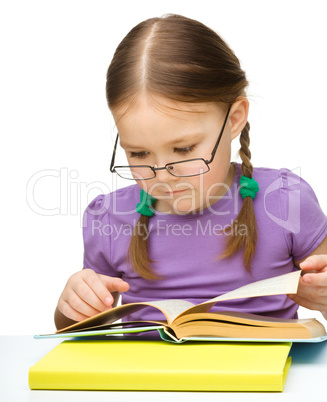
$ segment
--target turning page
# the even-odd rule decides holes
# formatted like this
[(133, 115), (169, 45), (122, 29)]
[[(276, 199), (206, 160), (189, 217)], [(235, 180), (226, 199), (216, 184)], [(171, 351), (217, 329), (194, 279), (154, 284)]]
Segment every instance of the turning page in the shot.
[(193, 307), (183, 312), (180, 316), (186, 314), (193, 313), (208, 312), (217, 302), (227, 300), (265, 296), (284, 294), (295, 294), (297, 291), (301, 270), (266, 279), (249, 284), (227, 293), (209, 300)]

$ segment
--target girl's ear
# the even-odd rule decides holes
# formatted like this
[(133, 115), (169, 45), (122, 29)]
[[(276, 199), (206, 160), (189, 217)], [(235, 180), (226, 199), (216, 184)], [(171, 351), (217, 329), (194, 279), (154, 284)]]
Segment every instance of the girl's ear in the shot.
[(242, 131), (246, 124), (248, 119), (249, 106), (249, 102), (247, 98), (241, 98), (233, 104), (231, 109), (229, 118), (230, 122), (230, 128), (231, 140), (235, 139)]

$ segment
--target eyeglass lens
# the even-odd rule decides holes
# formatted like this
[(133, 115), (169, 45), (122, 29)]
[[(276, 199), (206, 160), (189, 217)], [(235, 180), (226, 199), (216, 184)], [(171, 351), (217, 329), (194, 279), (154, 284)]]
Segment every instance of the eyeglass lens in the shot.
[[(203, 159), (196, 159), (196, 160), (181, 162), (174, 164), (174, 163), (166, 165), (166, 168), (168, 172), (175, 176), (182, 177), (193, 176), (205, 173), (209, 170), (209, 168)], [(115, 167), (117, 174), (121, 177), (126, 179), (137, 180), (147, 179), (154, 178), (155, 174), (153, 170), (148, 166), (137, 167), (131, 166), (124, 166), (122, 167)]]

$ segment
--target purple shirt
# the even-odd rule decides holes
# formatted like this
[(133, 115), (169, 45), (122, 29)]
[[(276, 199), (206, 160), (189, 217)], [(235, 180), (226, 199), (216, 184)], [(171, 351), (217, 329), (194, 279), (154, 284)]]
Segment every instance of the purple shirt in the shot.
[[(93, 200), (85, 211), (83, 223), (84, 249), (84, 267), (93, 269), (97, 273), (120, 277), (130, 284), (130, 290), (122, 295), (122, 304), (126, 303), (167, 299), (183, 299), (197, 304), (252, 282), (288, 273), (297, 269), (292, 261), (305, 258), (320, 244), (327, 234), (327, 218), (323, 212), (312, 189), (304, 180), (287, 169), (254, 168), (253, 178), (258, 182), (260, 189), (254, 201), (254, 205), (258, 228), (258, 239), (256, 253), (252, 261), (252, 271), (248, 274), (243, 265), (243, 253), (239, 253), (230, 259), (218, 260), (214, 258), (224, 250), (224, 234), (219, 234), (219, 230), (226, 228), (236, 219), (243, 200), (238, 192), (242, 165), (235, 163), (236, 169), (233, 183), (226, 195), (209, 208), (197, 213), (182, 215), (171, 215), (158, 212), (149, 220), (149, 255), (152, 260), (157, 261), (154, 265), (155, 271), (165, 279), (150, 281), (144, 279), (128, 268), (126, 260), (127, 252), (134, 226), (140, 215), (134, 210), (140, 199), (140, 187), (136, 184), (118, 190), (106, 195), (100, 195)], [(284, 295), (242, 299), (217, 303), (211, 311), (239, 311), (285, 318), (292, 318), (296, 316), (298, 306)], [(162, 313), (150, 307), (146, 308), (127, 317), (128, 320), (164, 320)]]

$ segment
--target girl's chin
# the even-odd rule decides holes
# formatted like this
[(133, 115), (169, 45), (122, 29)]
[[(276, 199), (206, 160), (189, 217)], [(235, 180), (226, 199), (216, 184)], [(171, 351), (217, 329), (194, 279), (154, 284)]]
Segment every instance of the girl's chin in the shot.
[(203, 207), (189, 201), (185, 200), (179, 200), (181, 201), (176, 201), (172, 203), (167, 203), (159, 209), (158, 208), (159, 212), (162, 212), (167, 214), (184, 215), (198, 212), (203, 209)]

